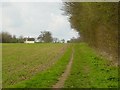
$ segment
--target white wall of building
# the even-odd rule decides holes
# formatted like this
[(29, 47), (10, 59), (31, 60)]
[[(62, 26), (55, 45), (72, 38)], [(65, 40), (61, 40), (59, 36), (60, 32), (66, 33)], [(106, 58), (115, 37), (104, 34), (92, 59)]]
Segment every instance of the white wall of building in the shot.
[(26, 41), (23, 43), (35, 43), (35, 41)]

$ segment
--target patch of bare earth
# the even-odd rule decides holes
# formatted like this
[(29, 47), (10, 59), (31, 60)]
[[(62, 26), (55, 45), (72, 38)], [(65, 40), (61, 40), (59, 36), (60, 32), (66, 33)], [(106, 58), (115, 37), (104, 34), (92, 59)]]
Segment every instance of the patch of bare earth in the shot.
[(71, 68), (73, 60), (73, 56), (74, 52), (72, 49), (72, 54), (69, 62), (64, 72), (61, 76), (58, 81), (54, 86), (53, 84), (53, 88), (63, 88), (64, 84), (65, 81), (70, 73)]

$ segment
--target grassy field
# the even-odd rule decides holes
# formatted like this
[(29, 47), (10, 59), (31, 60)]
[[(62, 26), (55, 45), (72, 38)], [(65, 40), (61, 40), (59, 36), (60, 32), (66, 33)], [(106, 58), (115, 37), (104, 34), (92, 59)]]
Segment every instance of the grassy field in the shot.
[(102, 57), (101, 57), (94, 52), (89, 46), (84, 43), (76, 44), (49, 44), (45, 43), (47, 44), (3, 44), (3, 51), (2, 49), (3, 55), (2, 61), (3, 63), (3, 73), (2, 71), (3, 79), (3, 87), (16, 88), (45, 88), (47, 87), (52, 88), (58, 81), (61, 76), (64, 72), (71, 58), (72, 52), (73, 54), (72, 50), (74, 50), (73, 59), (73, 61), (70, 73), (65, 82), (64, 87), (67, 88), (111, 88), (118, 87), (118, 67), (113, 65), (111, 65), (111, 62)]
[(47, 69), (53, 65), (53, 64), (57, 62), (57, 60), (61, 58), (66, 51), (68, 47), (68, 45), (62, 44), (3, 44), (3, 51), (2, 49), (3, 55), (2, 60), (3, 66), (2, 70), (4, 71), (2, 72), (3, 78), (3, 87), (8, 87), (9, 85), (13, 85), (17, 83), (22, 81), (27, 80), (34, 76), (38, 73)]
[(71, 88), (114, 88), (118, 87), (118, 67), (117, 67), (113, 65), (111, 65), (111, 62), (107, 60), (106, 59), (99, 56), (90, 48), (85, 44), (83, 43), (79, 44), (75, 44), (74, 47), (75, 51), (74, 56), (73, 64), (72, 68), (71, 73), (65, 83), (64, 87)]

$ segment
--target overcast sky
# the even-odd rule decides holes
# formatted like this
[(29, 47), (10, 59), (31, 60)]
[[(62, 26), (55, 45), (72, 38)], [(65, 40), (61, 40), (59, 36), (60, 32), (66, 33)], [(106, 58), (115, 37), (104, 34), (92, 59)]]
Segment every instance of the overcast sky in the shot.
[[(2, 30), (11, 33), (12, 35), (14, 34), (18, 36), (22, 35), (26, 37), (27, 36), (31, 37), (35, 37), (35, 38), (39, 36), (40, 32), (45, 30), (46, 31), (50, 31), (52, 33), (53, 37), (56, 37), (60, 39), (64, 39), (67, 40), (73, 37), (78, 37), (78, 33), (75, 30), (71, 29), (70, 24), (68, 21), (67, 16), (62, 15), (63, 11), (59, 9), (61, 9), (63, 5), (62, 6), (62, 2), (3, 2), (2, 5), (0, 9), (2, 9), (2, 19), (1, 17), (0, 19), (0, 27), (0, 29), (2, 25)], [(1, 14), (0, 12), (0, 18), (1, 16)]]

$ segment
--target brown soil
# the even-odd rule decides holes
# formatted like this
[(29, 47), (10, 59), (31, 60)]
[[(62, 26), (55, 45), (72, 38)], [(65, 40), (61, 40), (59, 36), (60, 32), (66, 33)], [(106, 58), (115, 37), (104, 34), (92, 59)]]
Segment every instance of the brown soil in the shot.
[(70, 72), (73, 60), (73, 56), (74, 52), (72, 49), (72, 54), (69, 62), (64, 72), (61, 76), (58, 81), (54, 86), (53, 84), (53, 88), (63, 88), (65, 80), (66, 80)]

